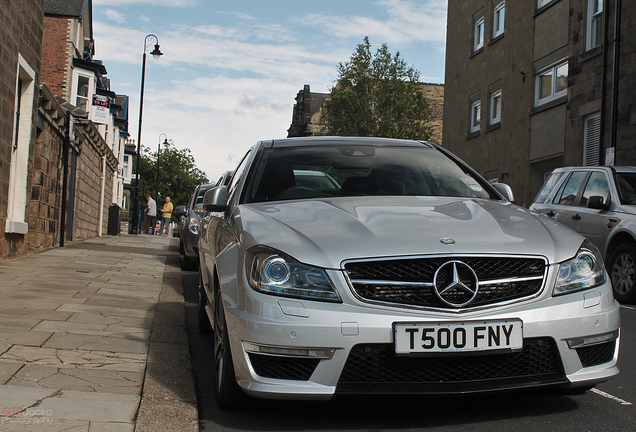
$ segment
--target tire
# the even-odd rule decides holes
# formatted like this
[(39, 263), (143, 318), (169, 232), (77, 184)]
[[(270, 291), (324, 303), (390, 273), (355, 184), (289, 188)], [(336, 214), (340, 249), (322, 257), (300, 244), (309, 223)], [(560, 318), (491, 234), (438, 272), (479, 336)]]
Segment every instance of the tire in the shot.
[(230, 347), (224, 309), (222, 299), (219, 291), (217, 291), (215, 296), (214, 337), (214, 386), (217, 405), (222, 409), (227, 410), (236, 410), (247, 407), (248, 402), (248, 397), (241, 389), (238, 385), (236, 380)]
[(209, 318), (205, 309), (206, 302), (204, 289), (202, 279), (201, 272), (199, 269), (199, 273), (198, 298), (198, 327), (201, 333), (206, 334), (211, 334), (213, 331)]
[(636, 248), (632, 243), (623, 243), (614, 250), (609, 261), (608, 270), (611, 280), (615, 299), (622, 303), (634, 303), (636, 299)]

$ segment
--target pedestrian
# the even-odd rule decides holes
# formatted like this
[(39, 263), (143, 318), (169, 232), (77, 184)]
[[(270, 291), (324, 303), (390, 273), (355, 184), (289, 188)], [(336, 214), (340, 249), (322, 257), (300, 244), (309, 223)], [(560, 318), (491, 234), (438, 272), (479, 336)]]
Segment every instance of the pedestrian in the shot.
[(148, 234), (155, 235), (155, 230), (157, 210), (156, 201), (149, 195), (146, 196), (148, 205), (145, 210), (147, 214), (148, 218), (148, 226), (149, 230)]
[[(162, 215), (161, 217), (160, 234), (168, 236), (169, 227), (172, 213), (173, 209), (173, 205), (170, 201), (170, 197), (166, 197), (165, 202), (161, 210)], [(164, 233), (164, 226), (165, 228), (165, 234)]]

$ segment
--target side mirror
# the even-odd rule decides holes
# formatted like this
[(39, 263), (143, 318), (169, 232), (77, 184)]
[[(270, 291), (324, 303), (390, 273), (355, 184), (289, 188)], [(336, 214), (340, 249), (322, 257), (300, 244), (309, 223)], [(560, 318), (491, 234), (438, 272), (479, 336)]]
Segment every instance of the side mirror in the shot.
[(227, 199), (228, 201), (228, 193), (227, 186), (217, 186), (207, 191), (204, 196), (203, 201), (203, 209), (207, 211), (216, 212), (222, 212), (226, 210), (228, 206)]
[(510, 186), (504, 183), (493, 183), (492, 185), (504, 198), (513, 203), (514, 203), (514, 195)]
[(186, 206), (182, 205), (181, 206), (177, 206), (174, 211), (174, 212), (177, 217), (181, 217), (185, 216), (186, 212)]
[(609, 203), (604, 203), (604, 198), (601, 196), (590, 196), (587, 207), (591, 209), (604, 210), (610, 209), (609, 208)]

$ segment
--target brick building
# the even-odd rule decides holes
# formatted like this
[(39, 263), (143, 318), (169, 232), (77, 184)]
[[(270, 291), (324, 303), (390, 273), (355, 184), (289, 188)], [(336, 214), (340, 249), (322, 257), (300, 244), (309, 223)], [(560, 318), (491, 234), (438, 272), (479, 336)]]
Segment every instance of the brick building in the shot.
[(446, 100), (444, 116), (444, 145), (474, 167), (489, 180), (511, 184), (519, 205), (530, 205), (546, 174), (558, 166), (600, 164), (615, 149), (615, 163), (621, 165), (636, 164), (634, 141), (636, 130), (636, 116), (633, 110), (636, 65), (634, 40), (619, 35), (618, 68), (614, 68), (614, 29), (617, 15), (624, 28), (629, 28), (636, 15), (636, 10), (628, 8), (616, 0), (535, 0), (508, 2), (504, 0), (468, 0), (460, 2), (449, 2), (447, 27)]
[[(328, 93), (315, 93), (310, 91), (310, 85), (305, 85), (303, 89), (299, 91), (295, 99), (296, 103), (293, 108), (292, 122), (288, 131), (288, 137), (316, 136), (320, 136), (325, 134), (323, 125), (320, 120), (321, 110), (322, 105), (329, 95)], [(422, 83), (421, 86), (429, 101), (432, 115), (432, 122), (431, 120), (432, 132), (431, 141), (441, 145), (442, 139), (443, 109), (444, 105), (444, 85), (440, 84), (436, 84)]]

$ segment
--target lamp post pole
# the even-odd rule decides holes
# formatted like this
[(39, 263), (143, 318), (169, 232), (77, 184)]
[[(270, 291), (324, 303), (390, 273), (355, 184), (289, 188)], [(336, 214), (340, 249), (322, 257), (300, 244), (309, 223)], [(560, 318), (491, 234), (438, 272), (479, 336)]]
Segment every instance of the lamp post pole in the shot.
[(161, 137), (163, 134), (164, 138), (164, 148), (168, 145), (167, 136), (165, 133), (161, 133), (159, 137), (157, 156), (156, 163), (156, 186), (155, 191), (156, 197), (155, 199), (158, 204), (159, 202), (159, 195), (158, 191), (159, 185), (159, 161), (161, 142)]
[(153, 34), (148, 34), (144, 40), (144, 47), (142, 61), (141, 88), (140, 95), (140, 104), (138, 126), (137, 155), (136, 153), (136, 172), (135, 187), (133, 191), (133, 206), (131, 230), (131, 234), (138, 234), (140, 205), (140, 199), (138, 195), (138, 189), (140, 173), (140, 162), (141, 140), (143, 105), (145, 78), (146, 56), (146, 51), (148, 48), (148, 39), (153, 37), (155, 44), (154, 49), (150, 54), (157, 59), (163, 54), (159, 48), (158, 38)]

